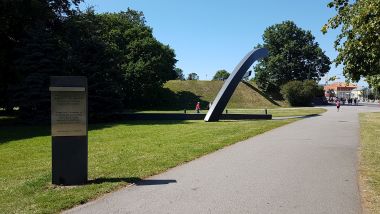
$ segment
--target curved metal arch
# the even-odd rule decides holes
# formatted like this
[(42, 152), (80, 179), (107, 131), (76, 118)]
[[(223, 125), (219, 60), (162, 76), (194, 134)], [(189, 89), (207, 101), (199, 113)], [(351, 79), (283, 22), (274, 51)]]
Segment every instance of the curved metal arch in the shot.
[(266, 48), (259, 48), (251, 51), (245, 56), (235, 68), (227, 80), (225, 80), (224, 84), (218, 93), (211, 106), (204, 119), (207, 122), (211, 122), (218, 121), (233, 93), (246, 72), (249, 68), (255, 61), (268, 56), (269, 52)]

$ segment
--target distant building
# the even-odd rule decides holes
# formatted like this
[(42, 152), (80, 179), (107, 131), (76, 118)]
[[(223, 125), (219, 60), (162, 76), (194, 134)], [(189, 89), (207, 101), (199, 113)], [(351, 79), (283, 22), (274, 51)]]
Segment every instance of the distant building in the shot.
[[(357, 86), (356, 84), (341, 82), (337, 82), (327, 85), (324, 86), (325, 96), (327, 97), (334, 96), (340, 98), (344, 98), (349, 99), (347, 98), (352, 98), (352, 91), (357, 88)], [(332, 93), (327, 93), (329, 92), (334, 92)]]
[(364, 98), (364, 90), (366, 89), (360, 88), (355, 88), (357, 89), (353, 89), (351, 93), (351, 98), (355, 98), (360, 99), (360, 100)]

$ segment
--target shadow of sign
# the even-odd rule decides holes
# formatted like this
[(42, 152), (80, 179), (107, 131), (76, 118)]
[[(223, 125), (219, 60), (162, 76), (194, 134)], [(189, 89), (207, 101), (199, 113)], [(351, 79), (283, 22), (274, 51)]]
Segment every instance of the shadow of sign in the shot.
[(177, 183), (177, 181), (172, 179), (164, 179), (160, 180), (156, 179), (146, 179), (146, 180), (136, 177), (127, 177), (125, 178), (99, 178), (92, 180), (88, 181), (88, 184), (95, 184), (108, 183), (121, 182), (125, 182), (137, 185), (138, 186), (158, 185), (164, 185), (172, 183)]

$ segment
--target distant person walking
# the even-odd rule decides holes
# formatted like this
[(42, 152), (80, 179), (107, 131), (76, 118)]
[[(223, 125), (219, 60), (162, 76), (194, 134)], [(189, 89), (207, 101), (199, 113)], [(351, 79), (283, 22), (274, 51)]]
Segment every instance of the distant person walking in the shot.
[(199, 103), (198, 101), (195, 107), (196, 112), (199, 113), (200, 113), (200, 107), (201, 109), (200, 105), (200, 101)]
[(339, 112), (340, 108), (340, 101), (338, 99), (336, 102), (337, 112)]

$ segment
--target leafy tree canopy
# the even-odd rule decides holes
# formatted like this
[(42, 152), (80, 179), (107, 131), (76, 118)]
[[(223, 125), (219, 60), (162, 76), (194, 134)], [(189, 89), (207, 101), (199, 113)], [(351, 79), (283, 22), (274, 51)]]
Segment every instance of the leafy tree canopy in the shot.
[(127, 107), (136, 108), (149, 107), (152, 105), (151, 100), (157, 98), (157, 93), (166, 81), (171, 80), (176, 78), (175, 65), (176, 62), (174, 50), (156, 40), (153, 36), (151, 28), (145, 25), (145, 20), (142, 13), (132, 10), (126, 12), (102, 14), (97, 15), (100, 20), (98, 24), (99, 26), (101, 40), (105, 42), (107, 48), (115, 56), (110, 60), (114, 60), (114, 64), (118, 65), (118, 69), (124, 77), (123, 87), (127, 96), (125, 98), (124, 103)]
[(366, 77), (366, 81), (372, 89), (373, 88), (380, 89), (380, 74), (378, 75), (374, 75), (368, 76)]
[(263, 38), (264, 44), (257, 45), (257, 47), (266, 47), (269, 51), (269, 56), (260, 61), (255, 67), (255, 79), (259, 87), (264, 91), (275, 94), (279, 92), (279, 87), (288, 82), (294, 80), (313, 80), (317, 81), (329, 71), (331, 62), (319, 46), (314, 37), (310, 31), (306, 31), (300, 28), (292, 21), (285, 21), (280, 24), (276, 24), (269, 27), (264, 31)]
[(380, 0), (356, 0), (352, 1), (348, 0), (333, 0), (327, 5), (331, 8), (335, 8), (338, 14), (329, 19), (327, 24), (322, 28), (322, 32), (325, 33), (330, 29), (336, 29), (341, 26), (341, 32), (338, 36), (334, 44), (335, 48), (339, 53), (335, 60), (336, 64), (344, 64), (343, 71), (345, 76), (357, 82), (362, 77), (380, 74), (380, 38), (379, 34), (380, 30)]
[(224, 70), (218, 70), (215, 74), (213, 78), (213, 80), (223, 80), (223, 81), (227, 79), (229, 77), (230, 73), (223, 69)]
[(175, 68), (176, 75), (176, 79), (181, 80), (185, 80), (185, 77), (183, 73), (183, 70), (179, 68)]
[(199, 80), (199, 76), (195, 73), (192, 73), (188, 74), (187, 80)]
[[(142, 12), (131, 10), (118, 13), (95, 14), (92, 9), (84, 12), (75, 11), (57, 19), (60, 27), (54, 28), (50, 27), (46, 24), (33, 25), (25, 31), (24, 35), (20, 36), (15, 46), (10, 49), (9, 64), (6, 71), (1, 74), (12, 80), (11, 84), (4, 79), (0, 79), (13, 87), (4, 87), (0, 91), (0, 107), (19, 107), (19, 113), (26, 117), (33, 117), (48, 118), (50, 108), (49, 77), (53, 75), (79, 75), (88, 77), (89, 93), (89, 109), (90, 117), (95, 117), (101, 115), (120, 111), (125, 107), (142, 108), (151, 106), (163, 84), (168, 80), (177, 78), (174, 68), (176, 61), (174, 52), (170, 47), (159, 42), (153, 37), (151, 28), (146, 25)], [(0, 59), (4, 61), (4, 55), (0, 55)], [(57, 13), (62, 13), (59, 9)]]

